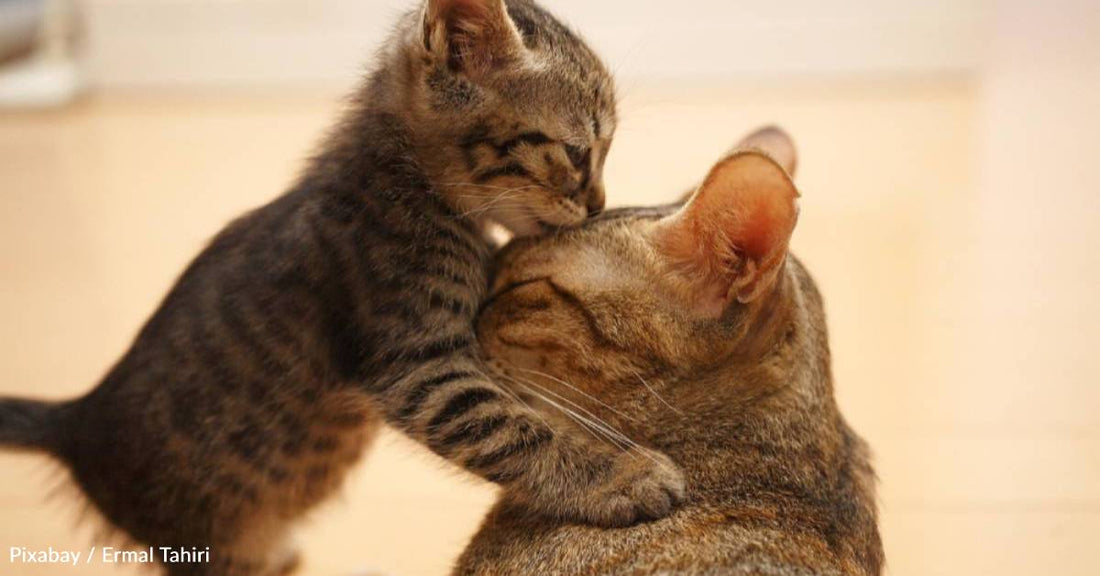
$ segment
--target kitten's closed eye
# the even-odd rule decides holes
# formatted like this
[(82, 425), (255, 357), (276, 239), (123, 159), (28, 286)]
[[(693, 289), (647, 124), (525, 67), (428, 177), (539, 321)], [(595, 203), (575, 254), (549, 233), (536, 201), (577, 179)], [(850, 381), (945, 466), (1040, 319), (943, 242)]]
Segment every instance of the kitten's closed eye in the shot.
[(579, 170), (587, 170), (591, 160), (591, 149), (586, 147), (581, 147), (570, 145), (565, 145), (565, 149), (568, 157), (573, 166)]

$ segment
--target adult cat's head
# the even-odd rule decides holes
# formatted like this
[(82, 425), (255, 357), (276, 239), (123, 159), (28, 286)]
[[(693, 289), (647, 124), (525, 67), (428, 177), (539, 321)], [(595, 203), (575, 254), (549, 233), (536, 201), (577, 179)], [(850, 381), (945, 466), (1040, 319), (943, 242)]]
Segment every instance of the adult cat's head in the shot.
[[(517, 384), (573, 407), (572, 401), (602, 418), (646, 436), (630, 421), (656, 423), (729, 411), (735, 399), (773, 392), (770, 377), (814, 363), (824, 367), (827, 355), (820, 305), (811, 281), (797, 262), (788, 257), (788, 245), (798, 217), (798, 193), (786, 168), (774, 156), (745, 147), (719, 161), (686, 204), (661, 208), (612, 210), (581, 228), (541, 240), (516, 242), (500, 257), (491, 297), (480, 319), (480, 332), (487, 355)], [(754, 142), (765, 134), (786, 139), (781, 132), (771, 130), (754, 135)], [(793, 169), (793, 153), (785, 160)]]
[(533, 518), (505, 499), (491, 514), (460, 563), (460, 573), (544, 571), (566, 573), (755, 573), (760, 567), (791, 566), (776, 574), (815, 573), (879, 574), (883, 554), (876, 526), (873, 475), (864, 443), (847, 427), (834, 402), (824, 315), (818, 290), (801, 264), (787, 253), (798, 215), (798, 193), (790, 177), (795, 163), (793, 147), (783, 132), (770, 128), (757, 133), (716, 165), (685, 205), (609, 211), (580, 228), (542, 239), (518, 241), (500, 255), (492, 292), (479, 320), (479, 338), (495, 372), (560, 426), (584, 426), (595, 436), (628, 449), (635, 443), (658, 449), (683, 468), (689, 484), (685, 506), (668, 518), (618, 531), (600, 531)]
[(418, 158), (435, 184), (465, 213), (494, 220), (518, 235), (533, 235), (558, 226), (575, 225), (604, 207), (603, 166), (617, 122), (613, 81), (603, 63), (575, 33), (530, 0), (426, 0), (420, 10), (408, 16), (391, 45), (388, 87), (385, 96), (409, 127)]

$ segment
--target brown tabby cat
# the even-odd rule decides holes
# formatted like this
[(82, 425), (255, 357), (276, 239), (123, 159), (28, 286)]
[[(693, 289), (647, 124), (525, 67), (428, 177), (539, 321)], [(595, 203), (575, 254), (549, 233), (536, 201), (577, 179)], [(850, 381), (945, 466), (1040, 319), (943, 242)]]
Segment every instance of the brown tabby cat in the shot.
[[(503, 253), (491, 297), (480, 319), (479, 335), (492, 364), (523, 395), (548, 411), (567, 412), (596, 436), (633, 451), (635, 442), (667, 453), (689, 477), (685, 506), (664, 520), (623, 529), (608, 530), (540, 518), (506, 496), (490, 514), (457, 566), (455, 574), (663, 574), (878, 575), (884, 558), (876, 525), (874, 479), (865, 443), (846, 425), (834, 401), (826, 328), (820, 295), (804, 267), (786, 251), (798, 214), (797, 191), (780, 163), (758, 152), (740, 150), (718, 164), (685, 207), (610, 211), (582, 228), (543, 240), (518, 242)], [(747, 144), (766, 147), (792, 172), (795, 148), (774, 128), (754, 135)], [(550, 419), (560, 429), (570, 424)]]
[(169, 574), (266, 575), (289, 571), (298, 557), (287, 539), (294, 521), (336, 489), (384, 420), (467, 470), (503, 486), (515, 498), (550, 516), (614, 526), (666, 515), (683, 494), (683, 475), (659, 453), (639, 460), (580, 434), (564, 436), (485, 375), (472, 324), (485, 292), (489, 246), (481, 226), (495, 221), (522, 235), (578, 223), (603, 207), (601, 172), (616, 121), (611, 78), (594, 54), (564, 26), (528, 0), (428, 0), (423, 9), (404, 17), (346, 118), (294, 190), (228, 226), (188, 268), (121, 360), (90, 395), (67, 403), (0, 400), (0, 445), (47, 451), (65, 463), (96, 509), (134, 541), (160, 547), (210, 547), (210, 563), (175, 564), (161, 557)]

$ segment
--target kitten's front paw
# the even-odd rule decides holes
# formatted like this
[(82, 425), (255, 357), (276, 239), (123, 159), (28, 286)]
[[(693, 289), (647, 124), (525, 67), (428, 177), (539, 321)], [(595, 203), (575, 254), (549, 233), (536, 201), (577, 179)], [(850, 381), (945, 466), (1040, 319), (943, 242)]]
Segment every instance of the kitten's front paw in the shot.
[(660, 519), (672, 513), (673, 509), (684, 501), (686, 494), (686, 485), (683, 473), (669, 458), (658, 452), (642, 449), (625, 452), (616, 457), (611, 474), (604, 483), (596, 488), (585, 504), (582, 514), (587, 521), (593, 524), (606, 527), (622, 527), (645, 521)]

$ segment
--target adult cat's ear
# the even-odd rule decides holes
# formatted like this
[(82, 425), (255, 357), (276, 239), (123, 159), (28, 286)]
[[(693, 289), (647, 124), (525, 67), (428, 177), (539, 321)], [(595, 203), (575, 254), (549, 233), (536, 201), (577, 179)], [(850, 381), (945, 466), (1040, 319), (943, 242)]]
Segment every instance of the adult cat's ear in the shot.
[(793, 178), (797, 168), (797, 151), (792, 138), (780, 127), (772, 125), (757, 130), (746, 136), (732, 149), (731, 153), (747, 150), (759, 150), (770, 156)]
[(771, 289), (787, 255), (788, 245), (798, 217), (798, 192), (785, 169), (771, 157), (760, 152), (750, 150), (735, 152), (716, 165), (688, 203), (677, 213), (661, 221), (654, 236), (657, 248), (686, 286), (698, 311), (710, 317), (720, 316), (734, 301), (749, 303), (761, 297)]
[[(756, 130), (740, 140), (727, 154), (732, 154), (742, 151), (757, 151), (764, 152), (779, 164), (793, 179), (797, 168), (797, 151), (793, 140), (786, 131), (777, 126), (771, 125)], [(694, 189), (687, 192), (680, 198), (679, 203), (685, 203), (690, 200), (695, 193)]]
[(428, 0), (424, 14), (423, 29), (423, 39), (426, 50), (452, 70), (476, 76), (516, 61), (525, 53), (521, 35), (508, 14), (503, 0)]

